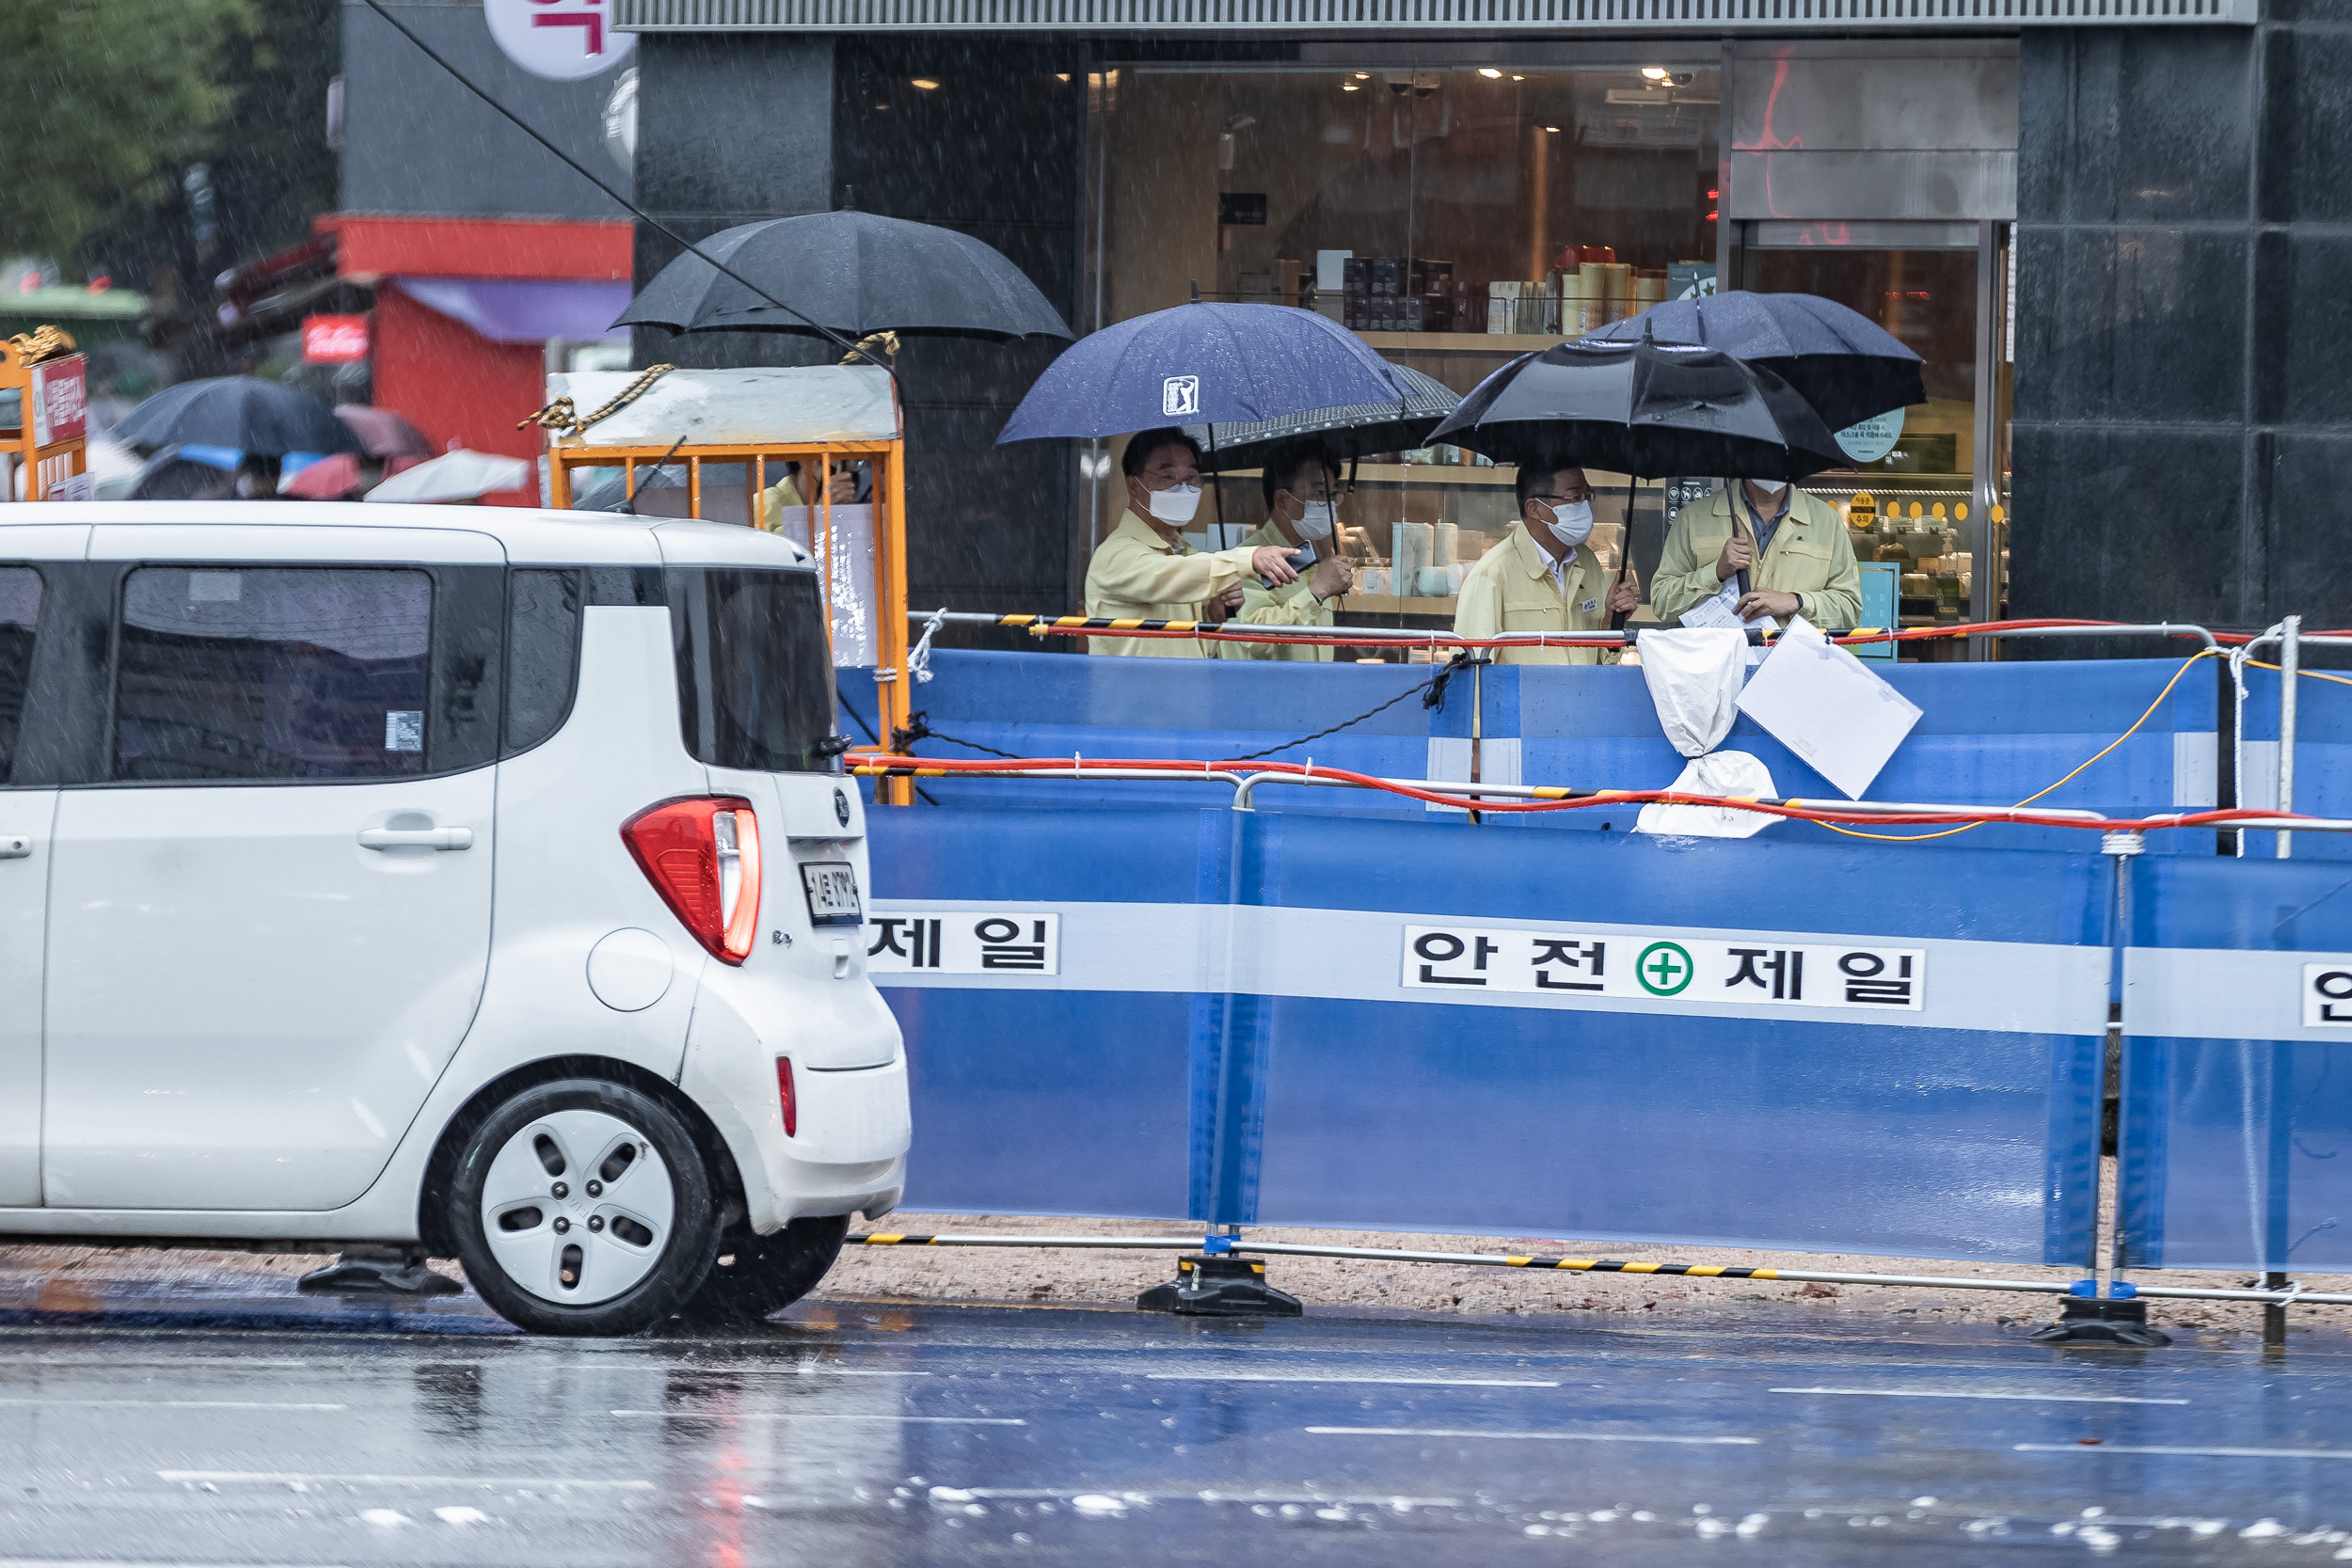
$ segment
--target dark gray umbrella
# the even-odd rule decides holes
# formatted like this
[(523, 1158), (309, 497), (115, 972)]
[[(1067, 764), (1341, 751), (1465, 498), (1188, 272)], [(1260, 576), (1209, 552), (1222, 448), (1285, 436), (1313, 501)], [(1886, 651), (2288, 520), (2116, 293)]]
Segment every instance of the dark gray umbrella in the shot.
[(1859, 312), (1829, 300), (1805, 293), (1730, 293), (1661, 303), (1582, 338), (1582, 343), (1636, 343), (1648, 335), (1661, 341), (1691, 343), (1723, 351), (1780, 377), (1809, 401), (1832, 430), (1842, 430), (1876, 415), (1926, 401), (1920, 356)]
[(294, 388), (250, 376), (203, 378), (172, 386), (146, 399), (122, 419), (112, 434), (116, 440), (145, 451), (176, 446), (203, 446), (234, 449), (250, 456), (282, 456), (291, 452), (364, 452), (359, 437), (323, 404)]
[(1268, 420), (1186, 426), (1185, 431), (1211, 451), (1204, 466), (1215, 472), (1260, 467), (1274, 451), (1309, 440), (1338, 459), (1359, 458), (1368, 453), (1406, 451), (1423, 446), (1429, 435), (1460, 404), (1460, 396), (1423, 372), (1395, 365), (1394, 374), (1408, 388), (1406, 396), (1398, 400), (1307, 410)]
[(784, 309), (690, 251), (671, 261), (633, 300), (613, 325), (652, 325), (677, 331), (733, 330), (816, 331), (810, 322), (850, 337), (886, 330), (969, 333), (1007, 337), (1073, 337), (1060, 316), (1021, 269), (988, 245), (951, 230), (852, 210), (761, 221), (723, 230), (700, 245), (707, 254), (791, 309)]
[(1565, 343), (1506, 363), (1473, 389), (1428, 439), (1457, 444), (1508, 464), (1556, 463), (1611, 469), (1640, 477), (1693, 474), (1791, 480), (1848, 463), (1816, 409), (1779, 378), (1720, 351), (1645, 341), (1629, 344)]

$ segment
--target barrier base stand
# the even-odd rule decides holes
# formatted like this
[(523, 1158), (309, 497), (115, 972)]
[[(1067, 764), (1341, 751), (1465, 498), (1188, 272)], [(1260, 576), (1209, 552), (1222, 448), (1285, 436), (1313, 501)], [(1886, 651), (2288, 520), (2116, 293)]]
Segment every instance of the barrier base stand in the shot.
[(299, 1276), (296, 1289), (303, 1293), (335, 1293), (425, 1297), (461, 1293), (465, 1288), (458, 1281), (430, 1270), (423, 1254), (391, 1248), (354, 1248), (343, 1253), (335, 1262)]
[(2065, 1297), (2058, 1321), (2034, 1331), (2029, 1338), (2036, 1342), (2058, 1345), (2105, 1345), (2136, 1348), (2159, 1348), (2172, 1343), (2169, 1336), (2147, 1324), (2147, 1303), (2135, 1299), (2102, 1299)]
[(1265, 1264), (1238, 1258), (1198, 1255), (1178, 1258), (1178, 1280), (1144, 1291), (1137, 1298), (1137, 1309), (1184, 1315), (1223, 1317), (1296, 1317), (1304, 1314), (1298, 1299), (1264, 1282)]

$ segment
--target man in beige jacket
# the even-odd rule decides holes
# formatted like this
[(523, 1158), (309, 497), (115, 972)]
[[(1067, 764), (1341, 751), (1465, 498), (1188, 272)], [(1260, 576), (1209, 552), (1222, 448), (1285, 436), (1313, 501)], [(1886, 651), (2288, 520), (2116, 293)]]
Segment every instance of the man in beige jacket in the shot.
[[(1348, 592), (1353, 580), (1351, 565), (1340, 551), (1337, 539), (1337, 511), (1341, 479), (1337, 463), (1319, 449), (1292, 449), (1270, 455), (1262, 467), (1262, 484), (1268, 509), (1268, 520), (1243, 542), (1246, 547), (1273, 546), (1291, 556), (1310, 544), (1319, 558), (1311, 572), (1286, 586), (1269, 588), (1254, 577), (1245, 580), (1240, 604), (1231, 625), (1327, 627), (1335, 623), (1329, 601)], [(1334, 657), (1330, 645), (1235, 642), (1212, 644), (1221, 657), (1329, 662)]]
[[(1200, 448), (1178, 428), (1142, 432), (1132, 437), (1121, 459), (1128, 510), (1092, 557), (1086, 581), (1086, 612), (1089, 616), (1141, 621), (1220, 619), (1241, 602), (1243, 582), (1255, 575), (1283, 586), (1298, 578), (1282, 548), (1247, 546), (1214, 553), (1193, 552), (1177, 537), (1180, 530), (1192, 522), (1200, 502)], [(1195, 638), (1094, 638), (1089, 640), (1090, 651), (1111, 655), (1185, 657), (1212, 657)]]
[(1650, 596), (1658, 619), (1671, 626), (1742, 572), (1750, 574), (1745, 593), (1735, 592), (1734, 612), (1743, 623), (1768, 613), (1784, 626), (1795, 613), (1825, 631), (1850, 631), (1859, 619), (1860, 572), (1841, 516), (1829, 504), (1785, 483), (1742, 480), (1682, 509), (1672, 520)]
[[(1502, 633), (1607, 631), (1614, 611), (1630, 612), (1641, 602), (1638, 580), (1630, 570), (1616, 583), (1587, 543), (1593, 527), (1592, 492), (1581, 467), (1520, 467), (1514, 484), (1520, 515), (1502, 541), (1486, 550), (1468, 573), (1457, 599), (1454, 631), (1463, 638), (1489, 638)], [(1618, 660), (1615, 650), (1526, 645), (1489, 650), (1495, 662), (1523, 664), (1593, 664)]]

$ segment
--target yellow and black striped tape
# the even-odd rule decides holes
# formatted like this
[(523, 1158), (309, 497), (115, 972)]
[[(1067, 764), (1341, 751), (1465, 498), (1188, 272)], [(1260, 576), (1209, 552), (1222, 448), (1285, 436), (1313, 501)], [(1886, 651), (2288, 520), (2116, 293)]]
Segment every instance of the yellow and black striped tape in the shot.
[(1575, 1259), (1549, 1259), (1528, 1256), (1511, 1256), (1502, 1260), (1506, 1266), (1554, 1270), (1736, 1278), (1778, 1279), (1779, 1272), (1773, 1269), (1720, 1265)]
[[(1732, 1278), (1777, 1279), (1782, 1276), (1775, 1269), (1710, 1264), (1508, 1256), (1496, 1260), (1509, 1267), (1568, 1271)], [(848, 1242), (875, 1245), (929, 1245), (940, 1243), (936, 1235), (905, 1233), (870, 1233), (847, 1237)], [(1263, 1273), (1264, 1264), (1252, 1261), (1252, 1266)], [(1189, 1267), (1188, 1260), (1180, 1259), (1180, 1268)]]

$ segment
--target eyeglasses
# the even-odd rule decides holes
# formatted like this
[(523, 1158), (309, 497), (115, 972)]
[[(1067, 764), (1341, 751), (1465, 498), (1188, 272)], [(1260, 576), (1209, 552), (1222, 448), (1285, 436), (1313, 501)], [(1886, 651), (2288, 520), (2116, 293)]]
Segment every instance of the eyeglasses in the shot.
[(1590, 500), (1594, 493), (1590, 488), (1586, 488), (1565, 494), (1554, 495), (1537, 493), (1530, 495), (1529, 499), (1552, 504), (1580, 504)]

